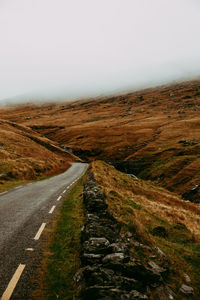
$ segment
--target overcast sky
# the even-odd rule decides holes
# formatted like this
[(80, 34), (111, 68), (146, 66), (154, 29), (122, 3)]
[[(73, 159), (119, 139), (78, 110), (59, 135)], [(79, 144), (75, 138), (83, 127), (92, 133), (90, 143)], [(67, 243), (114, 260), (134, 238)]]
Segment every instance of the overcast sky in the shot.
[(26, 94), (39, 94), (54, 97), (63, 95), (67, 98), (82, 96), (103, 94), (118, 91), (132, 90), (136, 88), (145, 87), (184, 78), (189, 79), (200, 75), (200, 0), (0, 0), (0, 99)]

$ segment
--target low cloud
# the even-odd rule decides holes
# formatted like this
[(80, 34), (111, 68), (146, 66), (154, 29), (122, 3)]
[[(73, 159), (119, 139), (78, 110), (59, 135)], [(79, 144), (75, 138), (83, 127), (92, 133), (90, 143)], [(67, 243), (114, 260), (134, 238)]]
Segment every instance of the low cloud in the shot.
[(200, 75), (200, 43), (199, 36), (200, 20), (199, 16), (200, 8), (198, 0), (87, 0), (0, 0), (0, 37), (1, 41), (0, 56), (0, 99), (11, 98), (21, 94), (36, 95), (40, 98), (62, 98), (69, 99), (79, 97), (94, 96), (157, 85), (161, 83), (193, 78)]

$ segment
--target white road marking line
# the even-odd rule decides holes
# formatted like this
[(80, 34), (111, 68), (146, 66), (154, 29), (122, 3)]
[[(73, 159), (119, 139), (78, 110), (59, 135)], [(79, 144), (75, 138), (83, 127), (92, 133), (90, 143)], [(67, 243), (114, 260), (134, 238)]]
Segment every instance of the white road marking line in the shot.
[(52, 206), (51, 211), (50, 209), (49, 214), (52, 214), (56, 206), (54, 206), (56, 205)]
[(63, 195), (66, 191), (65, 189), (63, 192)]
[(13, 292), (19, 280), (26, 265), (20, 264), (15, 272), (6, 289), (1, 298), (1, 300), (9, 300), (12, 295)]
[(57, 199), (58, 202), (62, 197), (63, 196), (59, 196)]
[(46, 223), (42, 223), (41, 227), (39, 229), (34, 238), (34, 240), (38, 240), (40, 237), (40, 236), (46, 225)]

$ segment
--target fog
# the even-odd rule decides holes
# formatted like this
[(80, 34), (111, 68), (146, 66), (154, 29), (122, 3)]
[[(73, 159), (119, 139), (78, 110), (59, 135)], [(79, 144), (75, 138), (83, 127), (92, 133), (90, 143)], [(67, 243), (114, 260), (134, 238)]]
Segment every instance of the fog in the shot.
[(29, 97), (48, 98), (63, 98), (68, 99), (80, 97), (95, 96), (152, 86), (170, 82), (194, 78), (200, 75), (200, 0), (0, 0), (0, 100), (16, 97), (24, 99)]

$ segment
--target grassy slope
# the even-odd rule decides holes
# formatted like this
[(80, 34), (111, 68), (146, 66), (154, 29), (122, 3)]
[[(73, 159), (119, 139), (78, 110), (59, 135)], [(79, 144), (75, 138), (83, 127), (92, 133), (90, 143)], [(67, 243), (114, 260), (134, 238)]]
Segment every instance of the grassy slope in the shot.
[[(129, 231), (133, 233), (135, 237), (139, 242), (152, 246), (158, 246), (167, 255), (169, 262), (167, 263), (161, 259), (155, 261), (160, 265), (169, 267), (170, 271), (170, 276), (168, 280), (169, 285), (176, 293), (184, 281), (183, 273), (187, 273), (192, 280), (191, 285), (194, 287), (196, 296), (194, 299), (199, 299), (200, 295), (200, 279), (199, 274), (200, 258), (199, 254), (200, 246), (200, 206), (185, 202), (175, 195), (146, 181), (131, 178), (125, 174), (118, 171), (109, 165), (103, 162), (97, 161), (92, 164), (92, 169), (98, 182), (105, 192), (108, 205), (110, 210), (117, 219), (123, 224), (122, 231), (125, 232)], [(152, 252), (147, 249), (143, 249), (139, 247), (132, 246), (131, 251), (133, 257), (141, 259), (144, 263), (151, 260)], [(165, 227), (168, 237), (164, 238), (153, 235), (153, 229), (158, 226)]]
[[(85, 101), (72, 103), (36, 105), (28, 105), (0, 111), (0, 116), (10, 120), (30, 127), (41, 134), (63, 145), (73, 148), (76, 154), (91, 160), (100, 159), (109, 161), (114, 160), (134, 161), (133, 171), (143, 178), (156, 180), (159, 184), (181, 194), (191, 189), (194, 185), (199, 184), (200, 168), (200, 159), (199, 155), (200, 145), (200, 119), (199, 115), (200, 103), (200, 81), (194, 81), (174, 85), (155, 88), (120, 96), (115, 96), (92, 101)], [(189, 141), (186, 143), (178, 143), (183, 140)]]
[(38, 275), (37, 283), (40, 287), (40, 289), (33, 292), (31, 299), (51, 300), (58, 299), (67, 300), (78, 299), (78, 292), (74, 286), (73, 276), (80, 266), (79, 256), (80, 250), (80, 234), (84, 221), (84, 216), (82, 202), (82, 196), (83, 178), (81, 178), (68, 194), (59, 214), (56, 223), (52, 228), (45, 231), (48, 240), (51, 233), (51, 239), (47, 244), (43, 245), (44, 249), (45, 249), (43, 262), (39, 270)]
[(72, 155), (59, 148), (56, 144), (46, 138), (41, 137), (39, 134), (23, 126), (3, 120), (0, 120), (0, 174), (3, 174), (0, 178), (0, 191), (8, 188), (18, 183), (24, 182), (45, 176), (50, 176), (65, 170), (70, 166), (69, 161), (74, 161), (77, 159)]

